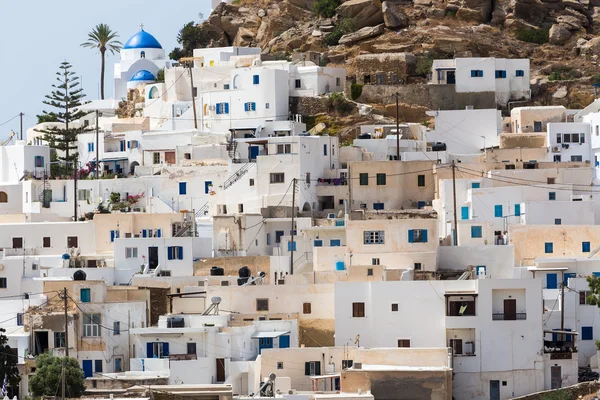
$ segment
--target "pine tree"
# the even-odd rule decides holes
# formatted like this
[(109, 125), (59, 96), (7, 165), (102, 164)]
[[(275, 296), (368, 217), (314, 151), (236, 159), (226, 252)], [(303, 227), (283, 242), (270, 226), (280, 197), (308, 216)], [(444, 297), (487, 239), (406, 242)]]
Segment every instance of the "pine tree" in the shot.
[(0, 380), (2, 380), (6, 377), (7, 384), (15, 390), (15, 394), (21, 379), (17, 364), (18, 353), (8, 345), (8, 339), (5, 334), (6, 330), (4, 328), (0, 328)]
[(80, 124), (74, 124), (75, 121), (80, 119), (87, 114), (78, 108), (84, 103), (83, 100), (85, 96), (80, 85), (79, 79), (72, 70), (71, 64), (65, 61), (60, 65), (59, 70), (56, 74), (57, 83), (52, 85), (53, 89), (51, 94), (45, 96), (44, 104), (54, 108), (56, 110), (49, 112), (44, 110), (42, 115), (38, 116), (38, 120), (46, 118), (55, 120), (59, 125), (38, 131), (45, 134), (43, 139), (49, 144), (50, 148), (59, 151), (64, 152), (64, 156), (59, 156), (59, 160), (64, 161), (66, 165), (66, 171), (68, 172), (70, 162), (76, 164), (77, 155), (77, 134), (92, 130)]

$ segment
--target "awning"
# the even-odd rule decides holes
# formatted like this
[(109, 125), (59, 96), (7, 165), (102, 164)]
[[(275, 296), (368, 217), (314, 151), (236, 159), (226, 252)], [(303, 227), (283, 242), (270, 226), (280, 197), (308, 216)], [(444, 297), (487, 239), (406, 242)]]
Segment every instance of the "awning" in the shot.
[(275, 338), (291, 333), (288, 331), (270, 331), (268, 332), (255, 332), (255, 333), (252, 337), (252, 339), (271, 338)]
[(100, 161), (102, 162), (113, 162), (124, 161), (128, 161), (128, 158), (126, 157), (122, 157), (120, 158), (116, 158), (104, 159)]
[(563, 334), (574, 335), (578, 335), (578, 332), (574, 331), (556, 330), (544, 330), (544, 334)]
[(474, 291), (448, 291), (444, 293), (445, 298), (446, 297), (455, 296), (478, 296), (478, 293)]

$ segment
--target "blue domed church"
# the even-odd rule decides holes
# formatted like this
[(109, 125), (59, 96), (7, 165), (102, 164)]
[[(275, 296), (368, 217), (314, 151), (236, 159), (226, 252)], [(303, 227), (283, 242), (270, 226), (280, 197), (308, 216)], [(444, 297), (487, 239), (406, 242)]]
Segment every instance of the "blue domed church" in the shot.
[(114, 89), (115, 99), (120, 100), (127, 97), (127, 92), (136, 88), (141, 84), (154, 82), (156, 78), (158, 71), (166, 67), (168, 62), (165, 56), (165, 52), (161, 45), (155, 37), (144, 30), (142, 25), (141, 30), (128, 39), (120, 53), (120, 62), (115, 64), (114, 69)]

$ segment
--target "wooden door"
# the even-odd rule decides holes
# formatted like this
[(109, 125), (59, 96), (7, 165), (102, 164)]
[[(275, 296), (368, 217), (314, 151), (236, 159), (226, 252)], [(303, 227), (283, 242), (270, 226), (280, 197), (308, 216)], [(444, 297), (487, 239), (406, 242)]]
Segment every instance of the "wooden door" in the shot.
[(175, 164), (176, 162), (175, 152), (165, 152), (165, 160), (166, 164)]
[(505, 299), (504, 302), (504, 320), (516, 320), (516, 299)]
[(551, 366), (551, 389), (558, 389), (562, 387), (561, 366)]

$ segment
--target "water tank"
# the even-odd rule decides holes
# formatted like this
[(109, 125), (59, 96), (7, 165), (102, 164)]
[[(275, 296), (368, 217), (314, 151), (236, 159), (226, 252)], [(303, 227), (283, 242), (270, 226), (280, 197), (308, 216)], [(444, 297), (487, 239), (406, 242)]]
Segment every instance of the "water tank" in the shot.
[(214, 266), (213, 266), (210, 271), (210, 275), (213, 276), (224, 276), (224, 269), (220, 267)]
[(344, 261), (337, 261), (335, 265), (335, 269), (338, 271), (342, 271), (345, 270), (345, 265)]
[(76, 281), (85, 281), (87, 276), (85, 272), (81, 270), (77, 270), (73, 275), (73, 280)]
[(446, 151), (446, 145), (445, 143), (437, 142), (432, 145), (432, 151)]
[(251, 276), (251, 272), (249, 268), (247, 266), (243, 266), (243, 267), (239, 269), (239, 277), (242, 278), (247, 278)]
[(241, 286), (247, 283), (249, 279), (249, 277), (241, 277), (237, 279), (238, 286)]
[(371, 139), (371, 134), (367, 133), (363, 133), (358, 135), (358, 139)]
[(66, 253), (62, 255), (62, 259), (64, 260), (68, 260), (70, 259), (70, 255)]

